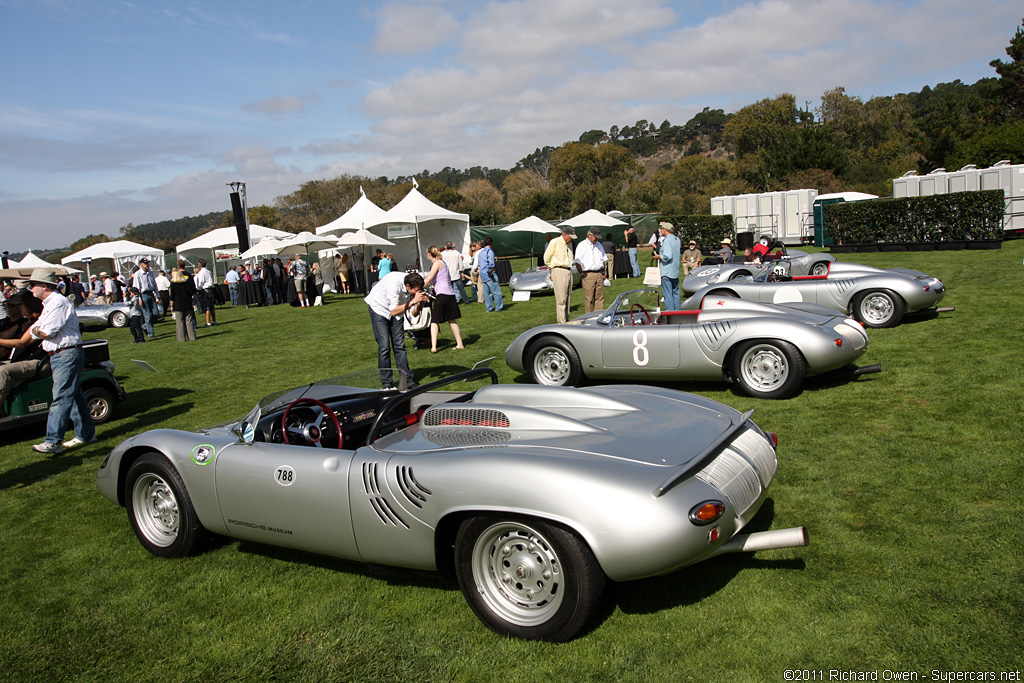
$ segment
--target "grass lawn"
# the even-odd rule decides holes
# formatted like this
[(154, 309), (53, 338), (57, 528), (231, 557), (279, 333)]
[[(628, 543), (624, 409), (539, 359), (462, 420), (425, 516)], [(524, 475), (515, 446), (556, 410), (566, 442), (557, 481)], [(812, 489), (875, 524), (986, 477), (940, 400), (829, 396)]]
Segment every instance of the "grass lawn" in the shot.
[[(312, 308), (219, 309), (217, 328), (201, 329), (197, 343), (175, 343), (173, 322), (162, 322), (152, 343), (132, 345), (128, 329), (86, 333), (106, 339), (129, 399), (98, 432), (101, 442), (51, 459), (29, 449), (44, 436), (42, 425), (0, 434), (0, 681), (191, 681), (496, 680), (781, 681), (788, 669), (810, 670), (804, 680), (831, 680), (829, 671), (914, 672), (924, 681), (935, 671), (1011, 671), (1024, 669), (1024, 496), (1024, 389), (1024, 239), (994, 251), (850, 254), (842, 260), (918, 269), (943, 279), (954, 312), (914, 319), (894, 329), (872, 331), (863, 364), (881, 363), (885, 372), (849, 381), (813, 380), (799, 396), (784, 402), (744, 398), (721, 383), (674, 385), (743, 409), (754, 408), (757, 424), (779, 434), (779, 470), (768, 501), (752, 525), (757, 529), (807, 525), (811, 547), (716, 558), (662, 578), (612, 585), (595, 628), (574, 642), (557, 645), (502, 639), (477, 621), (455, 585), (429, 574), (372, 571), (360, 565), (232, 541), (191, 559), (162, 561), (146, 552), (132, 534), (125, 512), (99, 496), (94, 476), (106, 452), (124, 438), (150, 428), (196, 429), (241, 416), (267, 392), (376, 365), (376, 351), (366, 307), (359, 296), (328, 296), (328, 305)], [(504, 348), (523, 330), (555, 319), (551, 295), (513, 304), (505, 289), (508, 312), (488, 314), (477, 304), (461, 309), (466, 350), (457, 351), (445, 325), (441, 353), (409, 352), (418, 382), (437, 379), (492, 355), (502, 382), (524, 382), (502, 362)], [(606, 297), (637, 286), (637, 280), (617, 280)], [(161, 372), (146, 374), (129, 361), (144, 358)], [(574, 314), (582, 313), (581, 293), (574, 291)]]

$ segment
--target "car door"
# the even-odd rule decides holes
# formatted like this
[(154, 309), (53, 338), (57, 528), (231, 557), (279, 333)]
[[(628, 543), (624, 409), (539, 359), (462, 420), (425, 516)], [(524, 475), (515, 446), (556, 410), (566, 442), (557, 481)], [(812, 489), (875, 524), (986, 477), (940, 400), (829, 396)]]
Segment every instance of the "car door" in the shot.
[(354, 451), (260, 442), (234, 444), (224, 449), (216, 458), (216, 488), (225, 526), (233, 537), (345, 558), (357, 558), (349, 507), (348, 481)]
[(601, 366), (605, 369), (585, 367), (587, 375), (615, 377), (673, 376), (680, 365), (680, 325), (627, 325), (620, 327), (611, 327), (603, 329), (601, 341)]

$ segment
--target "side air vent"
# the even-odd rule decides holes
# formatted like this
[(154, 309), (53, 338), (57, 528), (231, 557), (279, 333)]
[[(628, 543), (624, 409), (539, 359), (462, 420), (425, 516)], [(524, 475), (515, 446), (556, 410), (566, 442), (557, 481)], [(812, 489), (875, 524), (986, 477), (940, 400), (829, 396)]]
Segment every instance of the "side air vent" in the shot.
[(424, 415), (422, 422), (424, 426), (430, 427), (447, 426), (462, 426), (507, 428), (511, 425), (506, 414), (499, 410), (455, 407), (438, 407), (429, 409)]
[(423, 486), (416, 480), (411, 467), (399, 466), (396, 470), (396, 477), (398, 484), (400, 490), (409, 502), (416, 507), (421, 508), (431, 494), (430, 490)]
[(363, 463), (362, 470), (364, 489), (371, 507), (384, 524), (411, 528), (392, 507), (388, 501), (381, 493), (378, 476), (378, 467), (376, 463)]
[(720, 347), (724, 340), (728, 338), (735, 330), (736, 326), (735, 321), (727, 320), (700, 324), (699, 331), (700, 335), (711, 349), (716, 349)]

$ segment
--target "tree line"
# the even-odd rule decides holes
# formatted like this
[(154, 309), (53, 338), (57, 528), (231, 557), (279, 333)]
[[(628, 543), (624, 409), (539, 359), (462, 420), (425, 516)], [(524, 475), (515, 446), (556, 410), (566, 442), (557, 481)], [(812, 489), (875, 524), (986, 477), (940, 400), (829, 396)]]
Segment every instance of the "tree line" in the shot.
[[(995, 75), (968, 85), (957, 80), (909, 93), (860, 99), (838, 86), (822, 94), (818, 104), (798, 103), (790, 92), (758, 101), (732, 113), (707, 107), (683, 124), (645, 121), (583, 132), (576, 141), (536, 149), (507, 170), (477, 167), (416, 173), (420, 191), (437, 205), (469, 215), (472, 226), (507, 224), (533, 214), (544, 219), (566, 218), (591, 208), (632, 213), (691, 214), (710, 213), (710, 199), (715, 196), (806, 188), (827, 192), (855, 190), (889, 197), (892, 180), (910, 169), (925, 173), (940, 167), (954, 169), (970, 163), (985, 167), (1003, 159), (1024, 162), (1024, 19), (1006, 47), (1007, 60), (992, 60)], [(250, 208), (250, 222), (293, 232), (312, 229), (338, 218), (360, 198), (360, 188), (381, 208), (388, 209), (402, 199), (411, 188), (412, 176), (386, 177), (343, 176), (306, 182), (292, 193), (278, 197), (273, 205)], [(121, 228), (121, 236), (172, 251), (177, 244), (215, 227), (234, 225), (231, 211)], [(66, 254), (107, 238), (92, 235), (72, 244)]]

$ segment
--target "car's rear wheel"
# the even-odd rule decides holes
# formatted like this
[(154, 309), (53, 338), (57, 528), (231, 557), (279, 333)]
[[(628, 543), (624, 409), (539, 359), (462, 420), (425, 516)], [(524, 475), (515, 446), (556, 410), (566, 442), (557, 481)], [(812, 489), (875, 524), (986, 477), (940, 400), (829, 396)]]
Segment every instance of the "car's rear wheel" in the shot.
[(867, 327), (878, 328), (886, 328), (893, 327), (899, 324), (905, 312), (905, 305), (901, 297), (888, 290), (872, 290), (860, 295), (856, 300), (854, 307), (855, 317)]
[(729, 281), (737, 279), (743, 277), (748, 277), (753, 274), (744, 270), (740, 270), (734, 272), (728, 279)]
[(802, 385), (806, 372), (806, 365), (802, 355), (792, 344), (778, 340), (770, 341), (750, 341), (740, 344), (732, 355), (731, 375), (738, 388), (747, 396), (771, 399), (783, 399), (794, 395)]
[(111, 327), (120, 328), (127, 326), (128, 322), (128, 316), (122, 311), (115, 311), (109, 316), (108, 320)]
[(111, 417), (113, 412), (115, 400), (113, 395), (108, 389), (101, 387), (91, 387), (84, 391), (85, 400), (91, 417), (94, 424), (102, 424), (108, 421)]
[(461, 589), (474, 612), (492, 631), (520, 638), (559, 642), (571, 639), (581, 632), (600, 605), (606, 579), (589, 547), (572, 531), (537, 520), (518, 517), (476, 517), (463, 522), (456, 537), (456, 570)]
[(553, 386), (577, 386), (582, 378), (582, 366), (576, 350), (566, 340), (553, 336), (544, 336), (531, 346), (527, 365), (531, 378), (538, 384)]
[(829, 267), (827, 262), (817, 262), (812, 266), (811, 271), (811, 275), (818, 276), (826, 275), (828, 273)]
[(130, 466), (125, 482), (124, 497), (131, 526), (144, 547), (155, 555), (166, 557), (182, 557), (194, 554), (200, 550), (208, 532), (202, 527), (180, 475), (163, 455), (152, 451), (141, 456)]

